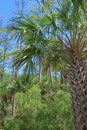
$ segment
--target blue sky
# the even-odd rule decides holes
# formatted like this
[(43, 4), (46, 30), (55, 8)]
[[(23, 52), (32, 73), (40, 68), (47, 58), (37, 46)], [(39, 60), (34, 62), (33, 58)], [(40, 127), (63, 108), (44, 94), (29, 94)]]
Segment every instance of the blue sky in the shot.
[(4, 19), (4, 20), (8, 21), (8, 19), (12, 16), (15, 9), (15, 4), (14, 0), (0, 0), (0, 14)]
[[(3, 18), (6, 24), (7, 23), (8, 23), (10, 19), (15, 13), (16, 11), (15, 0), (0, 0), (0, 17), (4, 17)], [(34, 0), (25, 0), (26, 4), (28, 8), (29, 11), (29, 8), (32, 8), (32, 4), (34, 3)], [(21, 1), (22, 0), (20, 0), (20, 1)]]
[[(4, 22), (3, 23), (4, 25), (2, 26), (6, 26), (9, 22), (11, 18), (15, 15), (15, 13), (17, 10), (15, 3), (15, 0), (0, 0), (0, 19), (2, 17)], [(36, 3), (34, 1), (36, 0), (25, 0), (26, 4), (26, 11), (28, 14), (30, 9), (31, 11), (32, 7), (35, 7), (32, 5)], [(6, 70), (8, 72), (10, 72), (12, 70), (7, 67)], [(23, 70), (20, 70), (20, 74), (22, 71)], [(13, 40), (12, 42), (14, 42)], [(22, 0), (20, 0), (20, 1), (21, 1)]]

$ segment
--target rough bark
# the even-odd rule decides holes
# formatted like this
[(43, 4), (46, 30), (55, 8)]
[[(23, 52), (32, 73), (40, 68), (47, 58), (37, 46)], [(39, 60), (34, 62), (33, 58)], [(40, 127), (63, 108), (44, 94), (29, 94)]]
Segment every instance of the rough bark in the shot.
[(75, 129), (78, 130), (87, 130), (87, 93), (86, 78), (85, 67), (84, 62), (82, 56), (78, 50), (76, 51), (75, 49), (71, 54), (71, 55), (70, 59), (71, 57), (70, 70), (71, 86), (71, 91), (72, 99), (74, 114), (74, 119)]
[(69, 70), (65, 69), (67, 70), (61, 70), (60, 77), (60, 82), (61, 84), (69, 82)]

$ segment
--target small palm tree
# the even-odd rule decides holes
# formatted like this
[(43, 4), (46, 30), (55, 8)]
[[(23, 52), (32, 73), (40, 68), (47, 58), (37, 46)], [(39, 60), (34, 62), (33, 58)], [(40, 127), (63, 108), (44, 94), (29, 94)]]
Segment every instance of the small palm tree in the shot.
[[(8, 29), (9, 31), (13, 31), (13, 35), (18, 39), (16, 40), (21, 40), (23, 44), (22, 48), (18, 50), (12, 52), (14, 53), (12, 53), (14, 56), (14, 66), (18, 65), (19, 68), (24, 65), (25, 67), (25, 69), (23, 69), (27, 72), (31, 72), (30, 73), (35, 69), (35, 62), (39, 62), (38, 67), (39, 65), (39, 79), (41, 83), (41, 71), (42, 67), (41, 69), (42, 56), (44, 49), (43, 50), (44, 46), (44, 36), (42, 32), (43, 32), (43, 30), (39, 24), (38, 26), (38, 17), (32, 17), (28, 18), (21, 16), (22, 17), (15, 18), (11, 21), (13, 21), (13, 24)], [(34, 21), (36, 20), (37, 22)]]

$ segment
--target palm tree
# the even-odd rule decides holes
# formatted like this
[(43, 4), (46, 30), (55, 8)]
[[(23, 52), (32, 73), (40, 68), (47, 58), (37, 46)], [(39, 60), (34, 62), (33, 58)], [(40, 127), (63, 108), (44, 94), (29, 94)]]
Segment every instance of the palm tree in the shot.
[[(87, 4), (86, 1), (79, 1), (71, 0), (73, 1), (67, 0), (69, 1), (56, 1), (58, 2), (58, 6), (56, 16), (54, 12), (53, 11), (54, 15), (52, 14), (50, 15), (54, 16), (55, 21), (56, 25), (56, 27), (54, 26), (55, 24), (51, 23), (53, 26), (55, 31), (54, 31), (55, 33), (57, 29), (59, 29), (58, 36), (58, 44), (60, 40), (63, 51), (61, 58), (67, 62), (68, 64), (70, 78), (71, 90), (72, 101), (74, 113), (74, 119), (75, 129), (78, 130), (86, 130), (87, 128), (87, 98), (86, 77), (86, 66), (85, 62), (86, 60), (84, 54), (85, 56), (87, 38), (86, 37), (87, 28), (85, 22), (86, 24), (86, 16), (85, 12), (86, 12), (85, 4)], [(49, 20), (53, 20), (54, 19), (50, 19), (48, 15), (47, 17)], [(62, 38), (62, 30), (64, 35)]]
[[(19, 68), (24, 65), (25, 67), (24, 71), (32, 73), (35, 68), (35, 62), (38, 62), (38, 67), (36, 68), (39, 68), (39, 80), (41, 83), (41, 78), (42, 72), (41, 68), (42, 56), (44, 49), (43, 50), (44, 46), (44, 40), (42, 40), (44, 36), (43, 33), (42, 35), (43, 29), (42, 30), (41, 26), (38, 26), (38, 22), (35, 23), (35, 19), (37, 22), (38, 18), (39, 17), (31, 17), (29, 18), (21, 16), (22, 17), (15, 18), (12, 20), (13, 22), (12, 26), (8, 28), (9, 31), (13, 31), (13, 35), (17, 38), (18, 42), (20, 39), (23, 44), (23, 47), (20, 49), (15, 51), (14, 50), (12, 54), (14, 55), (14, 66), (18, 65)], [(21, 38), (20, 36), (21, 34)]]
[[(14, 63), (19, 65), (20, 66), (24, 64), (26, 62), (29, 66), (32, 60), (36, 55), (37, 54), (42, 52), (40, 48), (44, 48), (44, 47), (43, 43), (47, 43), (48, 41), (49, 40), (45, 36), (45, 33), (47, 33), (42, 30), (45, 29), (50, 25), (52, 26), (51, 30), (52, 36), (55, 36), (58, 41), (58, 45), (60, 43), (63, 51), (62, 55), (60, 52), (59, 58), (60, 56), (62, 60), (65, 60), (68, 64), (70, 78), (71, 90), (72, 101), (74, 114), (74, 119), (75, 129), (78, 130), (86, 130), (87, 128), (87, 97), (86, 78), (86, 63), (85, 65), (86, 60), (85, 56), (87, 39), (86, 38), (86, 32), (87, 30), (85, 25), (86, 21), (86, 13), (85, 15), (86, 9), (86, 2), (85, 0), (79, 1), (72, 0), (68, 0), (62, 1), (64, 0), (59, 1), (57, 0), (56, 9), (52, 12), (46, 13), (44, 16), (32, 19), (30, 18), (23, 18), (19, 21), (21, 22), (16, 22), (16, 26), (12, 27), (12, 31), (13, 30), (21, 31), (23, 34), (23, 41), (27, 44), (25, 44), (27, 47), (17, 51), (19, 53), (15, 54), (15, 59)], [(58, 8), (57, 6), (58, 3)], [(62, 36), (63, 33), (63, 38)]]
[(59, 18), (63, 26), (58, 25), (62, 28), (64, 28), (64, 39), (59, 36), (59, 39), (64, 49), (64, 54), (62, 54), (62, 58), (67, 61), (69, 68), (70, 79), (71, 89), (72, 102), (73, 106), (74, 114), (74, 119), (75, 129), (78, 130), (86, 130), (87, 128), (87, 95), (86, 78), (86, 66), (85, 62), (86, 60), (84, 57), (86, 48), (86, 44), (87, 40), (86, 35), (87, 28), (85, 26), (84, 21), (86, 21), (85, 12), (85, 8), (86, 1), (77, 1), (73, 0), (71, 1), (66, 1), (62, 3), (62, 2), (57, 4), (59, 5), (58, 11), (59, 9), (59, 14), (58, 18)]

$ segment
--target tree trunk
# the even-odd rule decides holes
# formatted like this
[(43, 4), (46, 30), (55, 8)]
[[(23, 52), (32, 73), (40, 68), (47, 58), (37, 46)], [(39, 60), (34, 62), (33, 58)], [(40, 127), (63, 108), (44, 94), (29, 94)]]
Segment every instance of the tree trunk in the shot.
[(41, 83), (42, 77), (42, 60), (40, 55), (39, 60), (39, 83)]
[(50, 79), (51, 84), (53, 84), (53, 78), (52, 69), (50, 65), (49, 64), (48, 71), (48, 75)]
[(85, 66), (83, 60), (83, 59), (80, 53), (77, 52), (79, 52), (78, 50), (73, 52), (71, 58), (70, 56), (71, 60), (70, 69), (71, 87), (71, 91), (72, 99), (74, 114), (74, 119), (75, 129), (78, 130), (87, 130), (87, 90), (86, 81)]
[(61, 69), (60, 76), (60, 83), (63, 84), (63, 74)]
[(15, 117), (16, 115), (16, 105), (15, 94), (12, 96), (12, 116)]
[(45, 1), (43, 0), (42, 1), (43, 6), (45, 3)]
[(67, 69), (65, 70), (61, 70), (60, 75), (60, 82), (61, 84), (69, 82), (69, 77), (68, 79), (69, 71)]
[(1, 113), (0, 117), (1, 115), (0, 125), (3, 129), (4, 125), (5, 118), (7, 114), (7, 96), (5, 95), (4, 94), (1, 100)]

